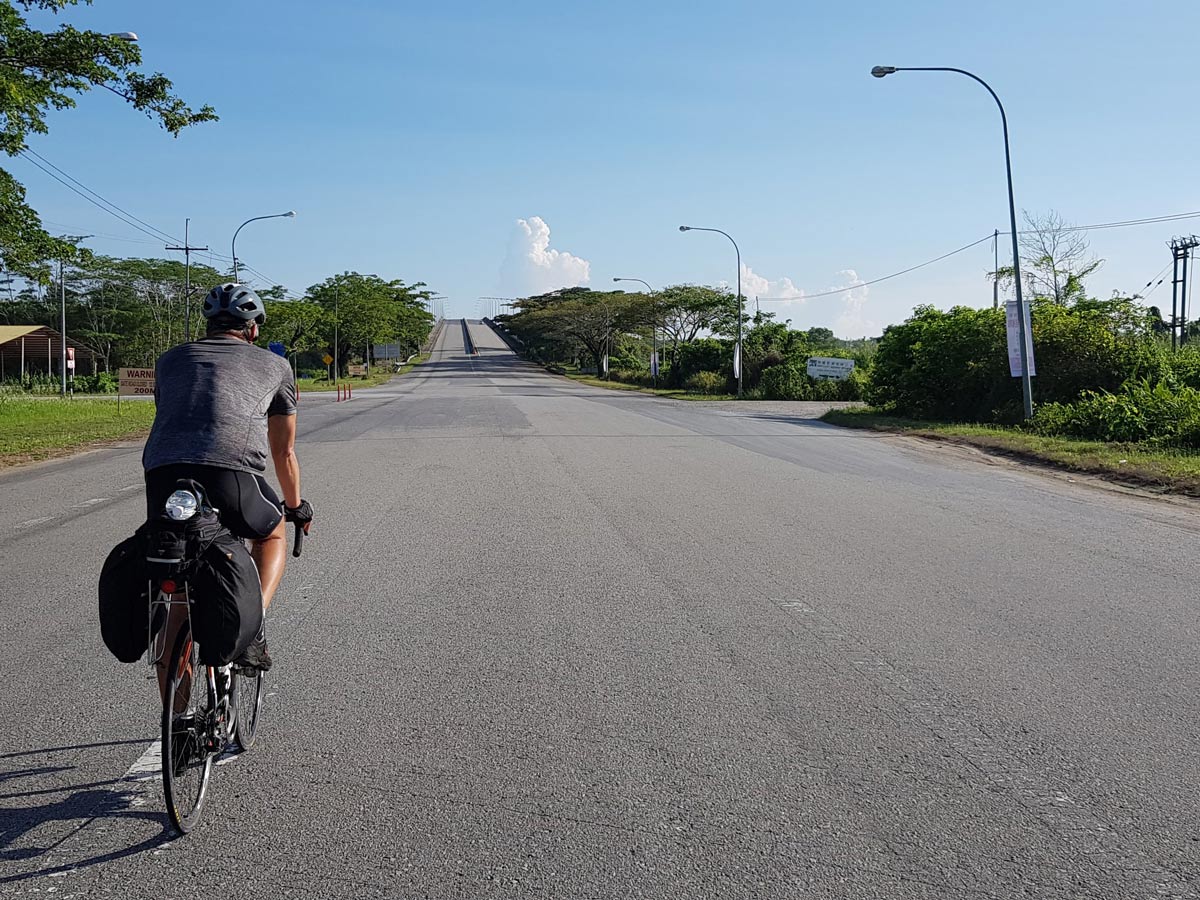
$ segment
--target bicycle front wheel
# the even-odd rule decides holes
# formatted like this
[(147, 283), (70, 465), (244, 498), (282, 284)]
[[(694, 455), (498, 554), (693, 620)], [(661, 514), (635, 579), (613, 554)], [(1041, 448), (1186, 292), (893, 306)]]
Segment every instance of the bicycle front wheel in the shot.
[(163, 705), (161, 750), (163, 783), (167, 810), (171, 822), (180, 833), (187, 834), (197, 824), (207, 792), (213, 757), (209, 750), (211, 727), (216, 706), (215, 688), (199, 658), (199, 646), (192, 640), (189, 627), (185, 624), (181, 629), (170, 657), (166, 692)]
[(232, 702), (235, 710), (235, 736), (237, 744), (242, 751), (249, 750), (254, 744), (262, 698), (262, 685), (263, 673), (259, 670), (246, 669), (235, 673)]

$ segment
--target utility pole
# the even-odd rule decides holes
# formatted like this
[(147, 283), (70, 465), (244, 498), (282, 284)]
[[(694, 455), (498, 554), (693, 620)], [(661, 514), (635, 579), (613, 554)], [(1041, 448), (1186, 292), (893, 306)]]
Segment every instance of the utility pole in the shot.
[(165, 249), (169, 251), (181, 251), (185, 253), (185, 341), (191, 342), (191, 328), (190, 307), (191, 297), (190, 274), (190, 252), (195, 251), (207, 251), (209, 247), (194, 247), (190, 245), (190, 218), (185, 218), (185, 237), (184, 246), (166, 246)]
[[(67, 359), (66, 336), (66, 298), (65, 275), (65, 261), (60, 257), (59, 261), (60, 267), (60, 290), (61, 294), (60, 343), (61, 395), (64, 399), (67, 395)], [(61, 239), (77, 245), (84, 240), (94, 236), (90, 235), (63, 235)]]
[(1192, 251), (1200, 245), (1200, 237), (1192, 236), (1174, 238), (1169, 244), (1173, 257), (1173, 284), (1171, 330), (1173, 351), (1187, 340), (1187, 305), (1188, 267)]
[(64, 399), (67, 395), (67, 371), (66, 366), (67, 362), (66, 343), (66, 298), (64, 261), (60, 258), (61, 317), (60, 343), (61, 395)]

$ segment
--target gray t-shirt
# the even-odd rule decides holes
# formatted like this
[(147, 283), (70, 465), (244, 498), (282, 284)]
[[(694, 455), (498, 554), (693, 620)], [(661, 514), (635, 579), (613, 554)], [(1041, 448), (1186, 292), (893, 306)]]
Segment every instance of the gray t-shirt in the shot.
[(143, 453), (143, 466), (147, 471), (164, 465), (191, 463), (251, 472), (264, 472), (269, 456), (267, 416), (296, 414), (296, 388), (290, 366), (283, 357), (235, 338), (215, 337), (177, 346), (161, 356), (156, 365), (156, 417)]

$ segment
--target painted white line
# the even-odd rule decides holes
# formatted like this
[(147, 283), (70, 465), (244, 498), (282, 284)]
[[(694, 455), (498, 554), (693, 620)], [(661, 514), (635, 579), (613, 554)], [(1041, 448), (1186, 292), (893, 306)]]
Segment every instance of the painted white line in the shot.
[(19, 530), (34, 527), (54, 520), (55, 516), (49, 516), (32, 519), (22, 522), (14, 526), (14, 530)]
[(153, 741), (142, 755), (131, 767), (126, 773), (122, 780), (137, 782), (161, 778), (161, 738)]

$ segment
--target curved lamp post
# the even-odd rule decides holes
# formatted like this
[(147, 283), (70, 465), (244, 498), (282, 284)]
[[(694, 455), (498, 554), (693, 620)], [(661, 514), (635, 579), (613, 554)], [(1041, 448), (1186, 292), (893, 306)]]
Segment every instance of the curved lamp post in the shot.
[(242, 223), (234, 233), (231, 246), (232, 252), (234, 281), (239, 282), (238, 267), (238, 262), (236, 254), (236, 241), (238, 234), (246, 225), (252, 222), (267, 219), (283, 217), (292, 218), (296, 217), (296, 212), (292, 210), (284, 213), (253, 217)]
[[(657, 343), (657, 314), (655, 314), (652, 326), (652, 350), (654, 357), (654, 365), (652, 373), (652, 386), (657, 388), (657, 375), (658, 363), (657, 356), (658, 352)], [(652, 298), (654, 294), (654, 290), (645, 280), (638, 278), (632, 278), (614, 277), (612, 282), (638, 282), (645, 286)]]
[(1028, 356), (1029, 338), (1027, 334), (1026, 317), (1019, 264), (1019, 247), (1012, 173), (1010, 145), (1006, 113), (998, 95), (983, 79), (966, 70), (950, 67), (912, 67), (874, 66), (870, 73), (878, 79), (902, 71), (950, 72), (966, 76), (983, 86), (996, 102), (1001, 115), (1004, 141), (1013, 260), (1013, 268), (1019, 324), (1020, 352), (1022, 367), (1022, 389), (1025, 420), (1032, 417), (1032, 397), (1030, 371)]
[(737, 297), (738, 309), (736, 343), (736, 361), (737, 397), (741, 399), (743, 392), (742, 371), (743, 367), (742, 354), (742, 334), (744, 306), (741, 291), (740, 268), (741, 270), (740, 251), (736, 242), (729, 234), (719, 229), (681, 225), (678, 230), (685, 232), (694, 230), (717, 233), (723, 235), (733, 244), (737, 258)]

